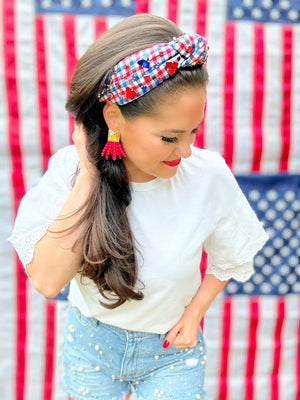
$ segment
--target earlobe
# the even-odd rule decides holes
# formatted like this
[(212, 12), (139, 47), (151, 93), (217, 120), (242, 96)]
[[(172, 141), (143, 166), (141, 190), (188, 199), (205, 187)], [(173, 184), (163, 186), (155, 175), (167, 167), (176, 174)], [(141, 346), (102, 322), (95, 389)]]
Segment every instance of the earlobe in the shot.
[(116, 104), (112, 103), (106, 103), (103, 108), (103, 116), (107, 125), (109, 129), (115, 130), (119, 128), (122, 116), (121, 112), (119, 108)]

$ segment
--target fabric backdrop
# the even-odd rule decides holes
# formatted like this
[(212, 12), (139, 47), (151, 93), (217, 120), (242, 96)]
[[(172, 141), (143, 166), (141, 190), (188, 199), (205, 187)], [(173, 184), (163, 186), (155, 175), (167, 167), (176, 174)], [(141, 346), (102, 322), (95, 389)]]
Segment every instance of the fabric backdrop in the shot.
[[(208, 67), (210, 75), (207, 114), (196, 140), (196, 145), (220, 152), (239, 179), (244, 191), (268, 231), (270, 239), (255, 260), (256, 272), (252, 279), (244, 285), (231, 282), (225, 291), (215, 300), (204, 321), (204, 331), (208, 348), (206, 387), (208, 400), (300, 400), (300, 245), (300, 9), (300, 0), (96, 0), (3, 0), (0, 4), (0, 298), (0, 400), (67, 400), (60, 383), (62, 331), (68, 306), (64, 300), (49, 301), (33, 290), (14, 251), (7, 241), (20, 200), (27, 189), (36, 184), (47, 167), (50, 155), (70, 142), (74, 120), (65, 112), (64, 105), (69, 83), (77, 61), (91, 42), (119, 20), (134, 13), (146, 12), (164, 16), (174, 21), (186, 32), (196, 32), (207, 36), (210, 44)], [(205, 256), (200, 268), (205, 271)]]

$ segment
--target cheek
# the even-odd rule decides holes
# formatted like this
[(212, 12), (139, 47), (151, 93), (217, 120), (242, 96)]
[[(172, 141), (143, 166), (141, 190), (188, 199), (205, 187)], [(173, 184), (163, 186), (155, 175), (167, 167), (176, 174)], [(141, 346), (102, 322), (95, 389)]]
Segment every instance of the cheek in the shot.
[(128, 157), (133, 163), (152, 165), (168, 159), (173, 150), (171, 145), (166, 143), (162, 141), (160, 137), (154, 136), (147, 127), (140, 126), (127, 125), (125, 128), (121, 137), (122, 146)]

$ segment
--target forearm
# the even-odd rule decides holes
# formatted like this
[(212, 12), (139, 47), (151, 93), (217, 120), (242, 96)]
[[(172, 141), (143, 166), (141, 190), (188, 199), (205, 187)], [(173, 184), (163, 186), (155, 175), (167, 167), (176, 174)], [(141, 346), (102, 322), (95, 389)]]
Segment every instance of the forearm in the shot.
[(199, 325), (207, 310), (212, 302), (218, 294), (224, 287), (228, 281), (220, 281), (213, 275), (208, 274), (203, 280), (200, 287), (190, 303), (185, 309), (185, 310), (179, 321), (173, 327), (168, 333), (165, 339), (163, 346), (165, 348), (172, 344), (173, 344), (179, 348), (194, 347), (197, 342), (197, 336), (199, 328)]
[(93, 181), (91, 177), (88, 173), (80, 173), (70, 194), (56, 219), (50, 224), (46, 233), (35, 245), (33, 258), (30, 264), (27, 265), (27, 270), (34, 286), (37, 290), (48, 297), (53, 297), (75, 276), (79, 269), (83, 258), (83, 252), (81, 244), (73, 248), (74, 244), (80, 237), (85, 227), (83, 223), (74, 230), (69, 230), (80, 218), (85, 209), (77, 212), (87, 200), (91, 192), (93, 185)]
[(193, 298), (190, 304), (186, 307), (186, 311), (190, 313), (195, 318), (200, 322), (211, 304), (216, 297), (226, 285), (229, 281), (221, 281), (212, 274), (207, 274), (204, 278), (197, 292)]

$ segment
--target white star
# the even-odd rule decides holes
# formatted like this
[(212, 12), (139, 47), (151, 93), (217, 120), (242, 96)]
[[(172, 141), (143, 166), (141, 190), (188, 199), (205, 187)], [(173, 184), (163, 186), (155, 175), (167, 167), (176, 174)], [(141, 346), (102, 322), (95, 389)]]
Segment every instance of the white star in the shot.
[(280, 0), (279, 4), (282, 9), (287, 10), (290, 8), (290, 1), (288, 0)]
[(285, 283), (283, 283), (279, 285), (278, 290), (280, 294), (284, 294), (288, 292), (289, 290), (289, 286)]
[(281, 16), (281, 14), (279, 10), (275, 9), (274, 9), (270, 11), (270, 18), (274, 20), (276, 20), (280, 18)]
[(121, 0), (121, 5), (122, 7), (126, 7), (127, 8), (131, 6), (132, 2), (131, 0)]
[(243, 0), (243, 2), (244, 6), (248, 7), (252, 7), (254, 4), (254, 0)]
[(288, 18), (293, 21), (297, 21), (299, 17), (299, 12), (296, 10), (290, 10), (288, 13)]
[(300, 266), (299, 265), (295, 267), (295, 272), (299, 277), (300, 275)]
[(273, 4), (272, 0), (262, 0), (262, 7), (266, 8), (267, 9), (271, 8)]
[(279, 276), (281, 275), (275, 274), (271, 276), (270, 279), (270, 280), (272, 284), (277, 286), (278, 285), (282, 282), (282, 278)]
[(278, 194), (276, 190), (268, 190), (266, 194), (267, 199), (271, 201), (273, 201), (277, 200), (278, 196)]
[(242, 18), (244, 15), (244, 10), (241, 8), (237, 8), (239, 7), (233, 9), (233, 16), (236, 18)]
[[(293, 201), (296, 197), (295, 192), (291, 190), (287, 190), (284, 194), (284, 198), (288, 201)], [(290, 10), (292, 11), (296, 11), (298, 17), (298, 12), (295, 10)]]
[(262, 16), (262, 10), (259, 8), (254, 8), (251, 12), (252, 17), (256, 19), (260, 19)]
[(252, 282), (248, 282), (244, 284), (243, 287), (243, 288), (246, 293), (250, 293), (253, 292), (253, 291), (255, 288)]
[(262, 283), (260, 287), (261, 291), (262, 292), (266, 294), (270, 292), (272, 288), (270, 283), (269, 282), (266, 282)]
[(61, 2), (62, 6), (67, 8), (72, 6), (72, 0), (61, 0)]
[(88, 8), (92, 6), (92, 0), (81, 0), (81, 7), (86, 8)]
[(101, 0), (101, 3), (103, 7), (111, 7), (113, 2), (113, 0)]
[(52, 1), (50, 0), (42, 0), (41, 3), (41, 7), (47, 9), (45, 8), (50, 8), (52, 4)]
[(264, 281), (264, 278), (262, 274), (260, 274), (256, 273), (253, 277), (253, 281), (254, 283), (259, 285), (260, 284)]
[(297, 293), (300, 293), (300, 282), (296, 282), (293, 286), (293, 291)]
[(236, 283), (235, 282), (232, 282), (228, 283), (228, 284), (226, 288), (229, 293), (233, 293), (237, 291), (238, 288)]
[(266, 262), (266, 260), (264, 256), (260, 255), (259, 255), (255, 257), (255, 262), (257, 266), (262, 267)]

